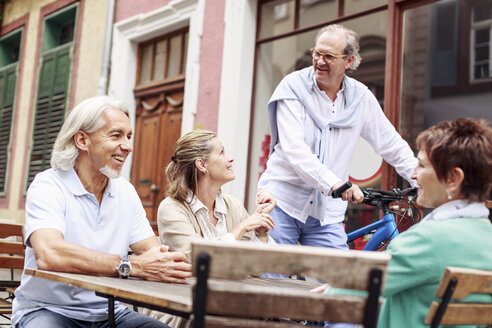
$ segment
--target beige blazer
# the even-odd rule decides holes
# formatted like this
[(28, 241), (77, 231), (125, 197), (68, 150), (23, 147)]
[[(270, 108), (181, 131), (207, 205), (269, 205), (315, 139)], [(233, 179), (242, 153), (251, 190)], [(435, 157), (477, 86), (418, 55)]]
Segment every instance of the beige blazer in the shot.
[[(169, 250), (182, 252), (187, 256), (188, 262), (191, 262), (191, 240), (198, 238), (203, 238), (203, 223), (198, 221), (188, 203), (181, 202), (167, 196), (160, 204), (158, 210), (158, 227), (160, 239), (162, 243), (169, 246)], [(242, 221), (250, 216), (240, 201), (233, 197), (223, 193), (222, 196), (225, 202), (227, 210), (226, 215), (226, 226), (228, 233)], [(139, 311), (167, 324), (173, 328), (187, 328), (191, 326), (191, 321), (183, 318), (147, 309), (142, 309)], [(248, 232), (243, 236), (242, 240), (251, 240), (253, 232)]]
[[(160, 239), (162, 243), (169, 246), (170, 251), (177, 251), (182, 252), (187, 256), (189, 263), (191, 260), (191, 240), (203, 238), (203, 223), (196, 218), (189, 204), (169, 197), (167, 197), (160, 204), (158, 210), (158, 227)], [(225, 202), (227, 208), (226, 217), (226, 226), (228, 233), (242, 221), (250, 216), (240, 201), (233, 197), (223, 193), (222, 196)], [(253, 231), (243, 235), (243, 240), (251, 240)]]

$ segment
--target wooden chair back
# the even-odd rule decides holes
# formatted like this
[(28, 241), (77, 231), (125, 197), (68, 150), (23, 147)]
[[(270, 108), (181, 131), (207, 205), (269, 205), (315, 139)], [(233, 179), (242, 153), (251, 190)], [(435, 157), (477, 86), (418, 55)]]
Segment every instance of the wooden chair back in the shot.
[[(21, 282), (14, 280), (14, 269), (23, 269), (24, 265), (24, 251), (25, 249), (23, 239), (23, 225), (11, 223), (0, 223), (0, 269), (10, 269), (11, 280), (0, 280), (0, 291), (6, 292), (6, 298), (0, 298), (0, 316), (9, 319), (8, 315), (12, 313), (11, 301), (13, 297), (14, 290)], [(14, 237), (9, 240), (5, 239), (10, 237)]]
[[(7, 223), (0, 223), (0, 268), (23, 269), (24, 263), (24, 251), (25, 249), (23, 241), (23, 225), (19, 224)], [(9, 237), (18, 237), (17, 240), (4, 240)]]
[(440, 281), (436, 294), (441, 300), (440, 302), (433, 301), (425, 320), (425, 324), (429, 324), (432, 328), (436, 328), (440, 325), (488, 325), (492, 324), (492, 303), (458, 302), (454, 303), (450, 303), (451, 300), (461, 301), (471, 294), (488, 294), (492, 295), (492, 271), (488, 271), (454, 267), (447, 267)]
[[(375, 327), (379, 304), (379, 294), (383, 284), (390, 255), (378, 252), (349, 251), (316, 247), (289, 245), (264, 245), (244, 242), (228, 243), (217, 241), (193, 241), (192, 246), (192, 257), (194, 265), (194, 274), (197, 278), (194, 305), (194, 327), (205, 327), (205, 322), (198, 322), (206, 315), (249, 318), (287, 318), (298, 320), (341, 322), (362, 324), (366, 327)], [(333, 287), (365, 291), (369, 291), (369, 296), (347, 296), (310, 293), (309, 289), (289, 288), (289, 283), (281, 287), (272, 280), (256, 286), (244, 283), (247, 276), (259, 276), (264, 273), (276, 273), (314, 278), (330, 283)]]

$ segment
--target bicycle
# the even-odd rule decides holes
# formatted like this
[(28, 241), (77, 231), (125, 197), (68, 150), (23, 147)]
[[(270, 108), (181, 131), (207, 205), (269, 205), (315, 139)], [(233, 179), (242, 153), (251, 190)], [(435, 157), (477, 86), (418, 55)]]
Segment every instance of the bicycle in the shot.
[[(394, 238), (398, 235), (400, 230), (411, 224), (418, 222), (421, 218), (421, 212), (416, 206), (415, 201), (417, 192), (417, 188), (409, 188), (402, 190), (396, 188), (390, 191), (371, 188), (361, 188), (365, 198), (362, 203), (375, 207), (383, 211), (383, 215), (382, 219), (347, 234), (348, 243), (369, 234), (374, 233), (363, 249), (373, 251), (385, 246)], [(352, 186), (351, 182), (347, 182), (332, 193), (332, 197), (339, 198), (343, 192)], [(402, 213), (390, 208), (390, 204), (394, 202), (402, 202), (408, 205)], [(400, 220), (395, 220), (397, 216)]]

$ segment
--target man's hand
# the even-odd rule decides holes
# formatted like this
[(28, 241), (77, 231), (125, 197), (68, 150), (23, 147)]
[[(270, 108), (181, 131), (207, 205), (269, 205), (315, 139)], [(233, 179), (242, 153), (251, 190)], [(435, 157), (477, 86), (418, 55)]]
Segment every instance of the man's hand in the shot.
[[(348, 189), (344, 192), (343, 191), (341, 199), (353, 202), (354, 204), (358, 204), (362, 202), (364, 200), (364, 196), (359, 186), (352, 183), (352, 187)], [(336, 190), (339, 187), (345, 183), (340, 181), (340, 182), (335, 183), (332, 187), (332, 191)]]
[(257, 192), (256, 197), (256, 212), (258, 213), (262, 213), (269, 214), (273, 209), (276, 205), (277, 203), (274, 197), (267, 191), (263, 189), (261, 189)]
[(187, 263), (185, 255), (179, 252), (169, 252), (167, 246), (163, 245), (159, 245), (151, 248), (143, 254), (130, 256), (130, 261), (132, 265), (132, 271), (131, 276), (139, 277), (147, 280), (180, 283), (185, 283), (187, 277), (191, 277), (191, 264)]

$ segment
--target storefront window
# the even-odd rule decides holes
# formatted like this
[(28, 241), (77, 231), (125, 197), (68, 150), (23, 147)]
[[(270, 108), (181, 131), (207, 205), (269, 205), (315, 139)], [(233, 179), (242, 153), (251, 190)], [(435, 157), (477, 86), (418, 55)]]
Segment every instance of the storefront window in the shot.
[(344, 3), (344, 14), (347, 15), (352, 14), (366, 10), (374, 8), (378, 6), (385, 5), (389, 1), (385, 0), (345, 0)]
[(299, 26), (300, 28), (315, 25), (337, 17), (338, 13), (338, 1), (328, 0), (300, 0)]
[(415, 150), (415, 140), (419, 132), (443, 120), (450, 120), (460, 117), (485, 118), (492, 122), (492, 112), (489, 107), (492, 102), (492, 89), (490, 63), (492, 57), (491, 52), (492, 0), (478, 2), (453, 0), (439, 2), (407, 10), (404, 14), (403, 29), (402, 69), (400, 107), (400, 132)]
[(260, 13), (261, 19), (260, 38), (264, 38), (289, 32), (294, 29), (295, 9), (295, 1), (291, 0), (275, 0), (277, 1), (268, 2), (262, 5)]
[[(269, 42), (265, 42), (259, 45), (256, 72), (254, 116), (251, 154), (250, 159), (249, 202), (248, 207), (253, 209), (258, 179), (265, 167), (269, 151), (270, 130), (267, 117), (266, 106), (271, 95), (282, 78), (293, 71), (313, 65), (309, 49), (314, 46), (317, 29), (306, 32)], [(341, 23), (360, 34), (361, 55), (363, 59), (360, 67), (351, 76), (366, 84), (375, 95), (382, 106), (384, 98), (384, 83), (387, 11), (381, 11), (374, 14)], [(382, 159), (374, 153), (371, 147), (361, 139), (359, 148), (354, 155), (350, 171), (351, 177), (355, 176), (358, 184), (368, 187), (379, 187)], [(357, 209), (349, 209), (349, 216), (358, 216), (369, 220), (373, 219), (372, 209), (366, 209), (362, 206), (357, 206)], [(363, 224), (350, 221), (351, 229)]]

